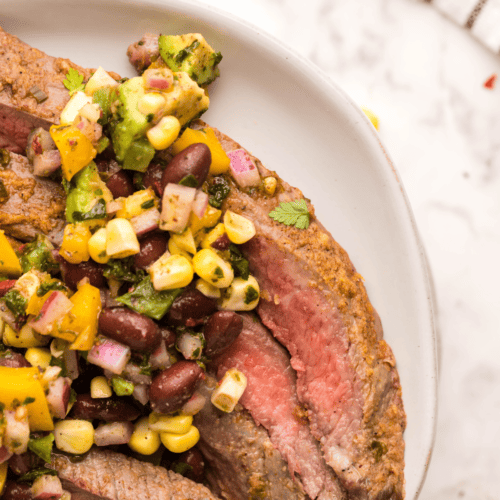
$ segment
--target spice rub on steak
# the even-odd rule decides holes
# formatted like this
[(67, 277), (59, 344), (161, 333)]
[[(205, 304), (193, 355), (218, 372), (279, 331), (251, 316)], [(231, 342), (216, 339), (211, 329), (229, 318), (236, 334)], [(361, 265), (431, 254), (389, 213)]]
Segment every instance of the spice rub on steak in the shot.
[(318, 443), (311, 434), (306, 415), (297, 398), (296, 387), (296, 375), (290, 364), (290, 356), (254, 315), (244, 314), (242, 331), (234, 343), (223, 353), (214, 359), (219, 380), (227, 370), (234, 367), (246, 375), (249, 384), (239, 402), (250, 412), (256, 423), (263, 426), (268, 432), (271, 441), (287, 462), (291, 476), (301, 483), (304, 490), (311, 499), (326, 500), (343, 499), (347, 498), (333, 471), (325, 462)]
[(34, 239), (36, 235), (42, 233), (46, 235), (55, 243), (60, 243), (62, 239), (62, 232), (65, 223), (64, 219), (65, 203), (66, 197), (61, 184), (46, 178), (35, 177), (32, 173), (33, 168), (25, 157), (9, 152), (10, 161), (5, 167), (0, 169), (0, 229), (4, 230), (9, 236), (25, 241)]
[[(404, 499), (404, 447), (403, 434), (406, 423), (399, 378), (391, 349), (383, 339), (380, 321), (367, 296), (362, 277), (356, 271), (347, 254), (315, 218), (313, 206), (309, 205), (311, 223), (308, 229), (302, 230), (275, 222), (268, 215), (280, 202), (303, 198), (302, 193), (281, 180), (275, 173), (267, 170), (257, 158), (253, 158), (262, 177), (273, 176), (279, 181), (274, 196), (269, 196), (258, 190), (241, 190), (233, 181), (231, 191), (223, 207), (253, 219), (258, 234), (242, 247), (262, 291), (257, 311), (263, 322), (291, 355), (291, 364), (297, 373), (297, 393), (299, 401), (306, 409), (312, 433), (320, 443), (326, 461), (334, 470), (351, 499)], [(227, 152), (242, 147), (220, 132), (215, 132)], [(194, 127), (204, 127), (200, 120)]]
[(204, 486), (194, 482), (172, 471), (113, 452), (93, 448), (82, 461), (72, 462), (67, 456), (54, 454), (51, 467), (57, 471), (65, 488), (72, 493), (74, 499), (99, 500), (219, 500)]

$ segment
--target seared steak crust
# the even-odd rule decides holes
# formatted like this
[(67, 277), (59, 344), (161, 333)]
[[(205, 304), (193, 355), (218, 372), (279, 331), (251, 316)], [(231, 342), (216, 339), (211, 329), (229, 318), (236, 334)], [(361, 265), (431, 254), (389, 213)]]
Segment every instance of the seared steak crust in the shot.
[(205, 486), (189, 480), (176, 473), (146, 462), (142, 462), (118, 453), (93, 448), (81, 462), (74, 463), (64, 455), (54, 456), (51, 465), (58, 473), (64, 484), (83, 499), (126, 500), (218, 500)]
[[(297, 393), (299, 401), (305, 406), (313, 435), (319, 440), (327, 463), (333, 468), (351, 498), (370, 499), (400, 499), (404, 497), (404, 448), (403, 433), (406, 423), (399, 378), (391, 349), (383, 339), (380, 321), (367, 296), (362, 277), (357, 273), (347, 254), (315, 218), (313, 206), (308, 204), (312, 222), (306, 231), (275, 222), (268, 215), (280, 202), (303, 198), (302, 193), (281, 180), (275, 173), (266, 169), (258, 159), (253, 157), (262, 177), (275, 176), (279, 186), (272, 197), (259, 191), (242, 191), (235, 183), (223, 207), (253, 219), (258, 234), (245, 245), (245, 254), (262, 290), (258, 313), (263, 322), (290, 353), (292, 367), (297, 371)], [(242, 147), (216, 130), (218, 138), (227, 152)]]
[(36, 235), (42, 233), (48, 235), (50, 239), (56, 243), (60, 243), (64, 224), (65, 194), (60, 183), (45, 178), (35, 177), (32, 173), (32, 168), (27, 159), (14, 153), (10, 153), (10, 162), (5, 169), (0, 169), (0, 180), (5, 188), (6, 195), (0, 198), (0, 227), (9, 235), (24, 241), (34, 239)]
[(332, 469), (326, 464), (320, 450), (319, 444), (311, 434), (305, 412), (299, 403), (296, 392), (296, 375), (290, 364), (290, 357), (284, 348), (276, 342), (270, 333), (255, 316), (244, 314), (243, 331), (230, 348), (214, 360), (217, 367), (217, 373), (219, 380), (229, 368), (235, 367), (246, 375), (248, 384), (240, 402), (250, 413), (256, 423), (262, 425), (268, 432), (272, 443), (287, 462), (292, 477), (301, 482), (306, 493), (313, 499), (347, 499)]

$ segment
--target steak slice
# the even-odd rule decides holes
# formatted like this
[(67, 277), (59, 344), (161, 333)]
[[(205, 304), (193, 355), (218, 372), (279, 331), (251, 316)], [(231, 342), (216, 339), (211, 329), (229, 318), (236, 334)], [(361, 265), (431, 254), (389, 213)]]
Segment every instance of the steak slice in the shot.
[[(198, 445), (208, 464), (206, 475), (212, 490), (222, 498), (229, 500), (265, 499), (270, 500), (303, 500), (307, 498), (299, 483), (293, 480), (289, 474), (287, 464), (273, 445), (265, 429), (257, 426), (250, 415), (244, 409), (236, 409), (231, 413), (224, 413), (208, 402), (194, 418), (194, 424), (199, 429), (201, 437)], [(205, 387), (205, 396), (211, 396)]]
[[(406, 423), (399, 378), (391, 349), (383, 339), (380, 321), (367, 296), (362, 277), (357, 273), (347, 254), (315, 218), (313, 207), (308, 203), (311, 219), (310, 228), (303, 230), (273, 221), (268, 215), (280, 202), (303, 198), (302, 193), (281, 180), (275, 173), (266, 169), (258, 159), (252, 157), (262, 177), (273, 176), (279, 181), (273, 197), (257, 190), (241, 190), (233, 181), (231, 191), (223, 207), (254, 220), (257, 235), (243, 246), (253, 274), (261, 286), (261, 299), (257, 311), (263, 322), (291, 355), (291, 364), (297, 373), (297, 393), (299, 402), (306, 407), (312, 433), (320, 443), (327, 463), (333, 468), (351, 498), (368, 499), (402, 499), (404, 495), (404, 448), (403, 433)], [(216, 130), (218, 138), (227, 152), (242, 147)], [(199, 120), (195, 127), (205, 126)]]
[(51, 467), (57, 471), (65, 489), (76, 495), (71, 498), (86, 500), (192, 500), (218, 500), (205, 486), (194, 482), (172, 471), (113, 452), (93, 448), (81, 462), (73, 462), (67, 457), (63, 455), (53, 455)]
[(271, 441), (287, 462), (291, 476), (301, 481), (304, 490), (311, 499), (343, 499), (347, 498), (332, 470), (325, 462), (318, 443), (311, 434), (307, 419), (307, 414), (298, 402), (296, 391), (296, 375), (290, 364), (290, 357), (284, 348), (278, 344), (269, 332), (255, 316), (244, 314), (243, 319), (243, 330), (231, 347), (214, 360), (219, 378), (230, 368), (235, 367), (246, 375), (248, 384), (240, 402), (250, 413), (256, 423), (267, 429)]
[(65, 194), (61, 184), (46, 178), (35, 177), (32, 173), (32, 167), (26, 158), (10, 152), (10, 162), (4, 169), (0, 169), (0, 179), (5, 189), (0, 198), (0, 229), (10, 236), (25, 241), (34, 239), (36, 235), (42, 233), (47, 235), (54, 243), (59, 244), (62, 240), (62, 235), (64, 224)]

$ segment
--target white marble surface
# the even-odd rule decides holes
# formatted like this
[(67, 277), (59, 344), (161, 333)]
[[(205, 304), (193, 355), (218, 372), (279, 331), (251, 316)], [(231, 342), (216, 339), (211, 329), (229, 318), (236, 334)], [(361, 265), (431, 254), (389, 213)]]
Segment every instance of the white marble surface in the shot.
[(361, 105), (366, 105), (380, 117), (380, 134), (398, 169), (409, 197), (428, 256), (435, 282), (439, 331), (441, 343), (440, 360), (439, 409), (436, 444), (426, 482), (420, 497), (424, 500), (442, 499), (487, 500), (500, 498), (500, 331), (497, 310), (500, 303), (500, 144), (500, 87), (488, 91), (482, 85), (494, 72), (500, 74), (500, 57), (491, 53), (464, 30), (445, 18), (429, 4), (411, 0), (249, 0), (239, 3), (232, 0), (204, 0), (211, 4), (233, 13), (275, 36), (320, 66)]

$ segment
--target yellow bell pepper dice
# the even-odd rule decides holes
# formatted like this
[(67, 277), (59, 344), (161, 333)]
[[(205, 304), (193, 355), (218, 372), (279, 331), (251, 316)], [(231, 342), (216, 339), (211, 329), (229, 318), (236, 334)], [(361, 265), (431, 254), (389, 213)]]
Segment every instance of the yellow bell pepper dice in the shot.
[(70, 345), (70, 349), (86, 351), (91, 349), (97, 334), (98, 324), (98, 317), (101, 310), (101, 299), (99, 289), (87, 283), (80, 285), (76, 293), (70, 299), (74, 306), (68, 314), (63, 320), (61, 326), (61, 330), (74, 332), (77, 336), (73, 343)]
[(225, 172), (229, 169), (230, 161), (221, 144), (217, 138), (213, 129), (209, 128), (197, 130), (186, 128), (180, 138), (173, 144), (172, 148), (175, 155), (190, 145), (196, 143), (204, 143), (209, 147), (212, 157), (212, 162), (210, 166), (210, 173), (214, 175), (218, 175)]
[(88, 243), (92, 235), (88, 226), (84, 224), (67, 224), (64, 229), (63, 240), (59, 253), (65, 260), (73, 264), (78, 264), (84, 261), (88, 261), (90, 258)]
[(18, 258), (10, 243), (5, 235), (3, 230), (0, 230), (0, 274), (5, 274), (9, 276), (16, 277), (20, 276), (22, 273), (22, 269)]
[(50, 129), (50, 133), (61, 155), (61, 166), (65, 179), (69, 182), (73, 176), (90, 163), (97, 153), (90, 140), (74, 125), (52, 125)]
[(10, 408), (15, 399), (22, 403), (30, 396), (34, 401), (26, 405), (28, 412), (30, 431), (48, 431), (53, 430), (54, 426), (47, 402), (43, 387), (40, 381), (38, 367), (24, 368), (0, 367), (0, 402), (4, 404), (6, 408)]

